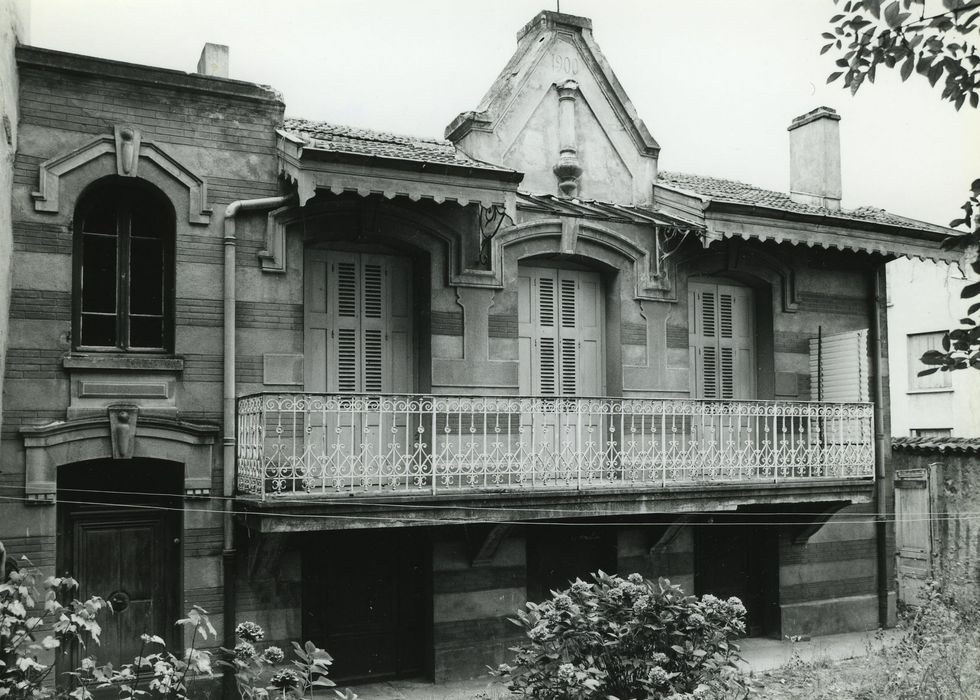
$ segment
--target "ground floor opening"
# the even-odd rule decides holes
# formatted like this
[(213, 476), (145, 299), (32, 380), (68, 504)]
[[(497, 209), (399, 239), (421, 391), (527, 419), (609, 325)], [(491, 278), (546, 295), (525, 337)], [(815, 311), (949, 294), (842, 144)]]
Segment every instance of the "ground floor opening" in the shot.
[(355, 530), (309, 535), (303, 545), (303, 594), (302, 617), (303, 637), (332, 652), (335, 658), (331, 674), (333, 680), (349, 682), (431, 675), (431, 559), (428, 530), (408, 527), (403, 529)]
[(80, 583), (75, 596), (82, 600), (95, 595), (105, 599), (113, 611), (101, 621), (102, 631), (99, 646), (94, 651), (100, 663), (130, 663), (139, 654), (142, 634), (157, 634), (170, 644), (179, 643), (174, 624), (180, 613), (181, 561), (181, 511), (183, 472), (182, 465), (159, 460), (133, 459), (129, 460), (95, 460), (62, 466), (58, 469), (57, 500), (58, 505), (57, 570), (59, 575), (72, 577)]

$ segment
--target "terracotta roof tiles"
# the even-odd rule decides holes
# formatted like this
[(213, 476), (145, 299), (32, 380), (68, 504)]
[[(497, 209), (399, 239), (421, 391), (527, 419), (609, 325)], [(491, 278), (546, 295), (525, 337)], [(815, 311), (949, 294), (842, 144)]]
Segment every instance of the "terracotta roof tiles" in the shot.
[(948, 234), (956, 233), (951, 229), (893, 214), (883, 209), (865, 206), (847, 210), (835, 210), (799, 203), (792, 200), (789, 194), (762, 188), (738, 181), (662, 170), (658, 175), (657, 184), (691, 193), (717, 201), (756, 206), (797, 213), (916, 229)]
[(511, 172), (509, 169), (475, 160), (458, 151), (452, 143), (446, 140), (402, 135), (297, 118), (286, 118), (282, 130), (303, 141), (308, 149), (357, 155), (415, 161)]

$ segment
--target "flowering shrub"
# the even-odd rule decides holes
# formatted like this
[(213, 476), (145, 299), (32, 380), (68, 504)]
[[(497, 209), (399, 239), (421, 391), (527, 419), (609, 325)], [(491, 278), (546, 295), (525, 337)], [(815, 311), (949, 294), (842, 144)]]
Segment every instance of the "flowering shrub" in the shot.
[[(294, 643), (292, 667), (279, 668), (287, 658), (281, 647), (269, 646), (260, 653), (255, 647), (265, 636), (261, 626), (249, 621), (237, 625), (238, 644), (216, 660), (210, 651), (196, 649), (197, 641), (217, 638), (217, 634), (204, 609), (195, 606), (175, 624), (191, 631), (192, 643), (179, 657), (168, 650), (163, 637), (147, 634), (141, 635), (141, 649), (133, 662), (115, 667), (111, 664), (99, 665), (93, 655), (83, 658), (79, 667), (63, 674), (62, 682), (56, 685), (51, 677), (55, 667), (55, 654), (69, 655), (80, 649), (90, 653), (97, 644), (102, 630), (97, 618), (112, 611), (105, 601), (98, 597), (61, 604), (78, 590), (78, 583), (70, 578), (42, 577), (28, 561), (22, 570), (13, 570), (5, 583), (0, 577), (0, 700), (48, 700), (59, 699), (92, 700), (94, 691), (103, 690), (100, 696), (121, 700), (187, 700), (190, 679), (212, 677), (212, 663), (233, 669), (243, 700), (279, 700), (313, 698), (317, 689), (334, 687), (327, 674), (333, 658), (310, 642), (303, 646)], [(357, 700), (351, 691), (334, 691), (330, 693), (346, 700)], [(5, 553), (0, 542), (0, 561)]]
[[(132, 700), (138, 697), (187, 700), (187, 676), (210, 675), (212, 658), (208, 652), (195, 649), (194, 644), (179, 658), (167, 650), (164, 640), (158, 636), (143, 634), (140, 652), (134, 662), (114, 668), (111, 664), (99, 666), (91, 656), (82, 659), (81, 666), (65, 674), (67, 682), (57, 687), (48, 680), (55, 667), (54, 653), (68, 655), (77, 650), (88, 651), (99, 642), (101, 627), (97, 618), (109, 607), (102, 598), (93, 597), (83, 602), (76, 600), (63, 604), (58, 600), (69, 598), (79, 588), (75, 579), (48, 577), (42, 580), (38, 571), (26, 561), (26, 567), (11, 572), (7, 581), (0, 584), (0, 698), (42, 700), (59, 697), (71, 697), (77, 700), (90, 700), (93, 689), (114, 688), (120, 700)], [(193, 630), (193, 640), (205, 639), (216, 634), (204, 610), (195, 606), (177, 625)]]
[(743, 696), (749, 691), (735, 663), (741, 658), (734, 640), (744, 634), (745, 608), (736, 597), (725, 602), (707, 594), (700, 599), (686, 595), (664, 578), (653, 583), (634, 573), (625, 579), (599, 571), (591, 584), (577, 579), (568, 590), (553, 591), (550, 599), (540, 603), (529, 603), (513, 622), (524, 629), (528, 641), (513, 649), (516, 654), (513, 664), (502, 664), (493, 674), (505, 679), (513, 694), (543, 700), (605, 700), (611, 697), (620, 700), (701, 698), (722, 693)]
[[(326, 651), (317, 647), (309, 641), (303, 646), (293, 642), (293, 654), (292, 667), (281, 668), (286, 658), (285, 652), (279, 646), (270, 646), (260, 653), (253, 645), (265, 638), (264, 630), (253, 622), (247, 621), (238, 624), (235, 631), (239, 641), (227, 655), (229, 659), (220, 663), (234, 671), (237, 687), (243, 700), (300, 700), (304, 698), (313, 698), (317, 689), (334, 687), (335, 683), (326, 676), (334, 660)], [(335, 695), (346, 700), (356, 700), (357, 696), (350, 689), (343, 692), (333, 690)]]

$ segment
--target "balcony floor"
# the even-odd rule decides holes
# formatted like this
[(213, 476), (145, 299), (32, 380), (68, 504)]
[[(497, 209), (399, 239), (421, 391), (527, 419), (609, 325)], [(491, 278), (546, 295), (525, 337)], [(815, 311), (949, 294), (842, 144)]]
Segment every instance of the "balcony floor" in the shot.
[(637, 516), (734, 511), (743, 506), (785, 505), (831, 502), (859, 504), (873, 502), (874, 480), (870, 479), (814, 480), (761, 483), (757, 481), (691, 484), (636, 488), (613, 487), (586, 491), (563, 489), (512, 492), (473, 492), (427, 495), (398, 493), (326, 498), (321, 495), (289, 494), (263, 500), (258, 497), (238, 496), (239, 518), (250, 528), (260, 532), (279, 533), (369, 528), (518, 522), (569, 518)]

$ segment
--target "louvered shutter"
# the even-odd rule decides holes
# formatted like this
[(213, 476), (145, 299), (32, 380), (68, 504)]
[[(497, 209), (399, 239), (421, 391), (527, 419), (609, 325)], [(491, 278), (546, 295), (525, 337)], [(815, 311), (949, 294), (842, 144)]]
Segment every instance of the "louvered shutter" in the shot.
[(557, 395), (597, 395), (603, 392), (602, 376), (602, 313), (599, 275), (590, 272), (541, 268), (521, 267), (519, 275), (519, 301), (520, 393), (546, 396)]
[(810, 339), (810, 360), (811, 400), (820, 400), (832, 402), (869, 402), (868, 329), (854, 331)]
[(523, 392), (538, 395), (558, 395), (560, 386), (559, 374), (558, 303), (558, 283), (556, 271), (551, 269), (522, 268), (520, 275), (522, 288), (526, 290), (521, 301), (522, 308), (519, 313), (519, 332), (526, 340), (524, 351), (528, 362), (521, 367), (528, 370), (521, 383)]
[(325, 391), (337, 393), (372, 393), (409, 392), (414, 390), (412, 323), (411, 269), (409, 261), (389, 256), (329, 251), (307, 250), (305, 267), (305, 321), (306, 387), (308, 391)]
[(346, 253), (331, 253), (328, 271), (328, 306), (330, 313), (331, 336), (328, 345), (327, 370), (327, 386), (329, 392), (356, 393), (361, 391), (361, 368), (358, 359), (360, 355), (360, 262), (358, 254)]
[(754, 343), (754, 321), (752, 307), (752, 291), (740, 286), (699, 283), (689, 283), (689, 340), (695, 397), (709, 399), (734, 400), (753, 399), (756, 394), (756, 367)]
[(305, 391), (321, 393), (327, 391), (327, 357), (330, 338), (330, 315), (328, 305), (327, 285), (328, 276), (327, 271), (329, 263), (326, 251), (310, 249), (305, 252), (304, 261), (304, 353)]

